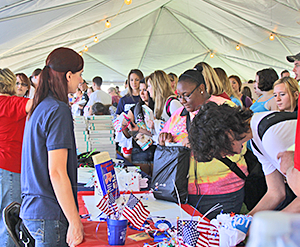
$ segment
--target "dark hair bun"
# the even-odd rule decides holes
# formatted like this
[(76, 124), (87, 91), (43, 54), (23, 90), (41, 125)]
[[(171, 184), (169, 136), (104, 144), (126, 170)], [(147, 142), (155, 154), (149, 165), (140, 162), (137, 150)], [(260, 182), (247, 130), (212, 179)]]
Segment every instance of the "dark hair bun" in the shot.
[(180, 76), (178, 82), (185, 80), (189, 81), (197, 85), (199, 85), (204, 84), (205, 86), (205, 81), (202, 72), (203, 71), (203, 67), (201, 65), (197, 65), (194, 69), (191, 69), (186, 71), (181, 75)]
[(201, 73), (202, 73), (203, 69), (202, 65), (198, 64), (193, 68), (195, 69)]

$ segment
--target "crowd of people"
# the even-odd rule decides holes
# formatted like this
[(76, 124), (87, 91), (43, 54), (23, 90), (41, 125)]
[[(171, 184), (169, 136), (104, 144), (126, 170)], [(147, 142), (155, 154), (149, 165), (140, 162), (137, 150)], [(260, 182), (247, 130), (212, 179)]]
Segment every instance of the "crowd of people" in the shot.
[[(194, 206), (203, 214), (217, 203), (221, 204), (224, 213), (240, 213), (244, 199), (244, 181), (225, 165), (220, 159), (226, 157), (236, 164), (248, 176), (248, 171), (245, 156), (247, 149), (246, 142), (250, 140), (249, 147), (260, 162), (266, 179), (268, 190), (258, 203), (248, 214), (252, 215), (263, 210), (281, 210), (300, 213), (300, 186), (299, 121), (294, 117), (298, 109), (300, 70), (300, 53), (293, 56), (287, 56), (287, 60), (294, 63), (295, 78), (290, 77), (289, 71), (284, 70), (279, 77), (274, 69), (267, 68), (257, 71), (254, 82), (243, 87), (241, 80), (236, 74), (228, 76), (223, 68), (212, 68), (207, 62), (200, 62), (180, 75), (157, 70), (146, 76), (138, 69), (132, 69), (129, 73), (125, 84), (127, 88), (120, 93), (118, 86), (109, 88), (108, 93), (102, 90), (102, 79), (99, 75), (93, 78), (91, 88), (82, 77), (84, 62), (81, 56), (70, 48), (57, 48), (48, 55), (43, 69), (36, 69), (29, 78), (23, 73), (14, 74), (10, 69), (0, 69), (0, 101), (2, 107), (0, 113), (0, 161), (1, 211), (14, 200), (21, 203), (20, 216), (28, 229), (40, 246), (76, 246), (83, 241), (83, 227), (78, 213), (77, 194), (77, 159), (73, 120), (73, 116), (107, 115), (111, 114), (116, 118), (122, 117), (122, 131), (117, 131), (115, 138), (121, 155), (130, 162), (141, 166), (142, 170), (151, 176), (153, 164), (154, 156), (157, 145), (163, 146), (174, 143), (191, 149), (188, 183), (188, 203)], [(275, 112), (288, 116), (286, 120), (270, 125), (264, 134), (259, 133), (259, 125)], [(1, 219), (0, 230), (3, 246), (14, 246)], [(286, 184), (295, 195), (287, 202), (286, 195)], [(212, 220), (222, 209), (210, 213), (206, 216)], [(286, 150), (295, 143), (295, 152)], [(252, 98), (253, 94), (259, 95), (257, 101)], [(286, 205), (279, 207), (284, 200)]]

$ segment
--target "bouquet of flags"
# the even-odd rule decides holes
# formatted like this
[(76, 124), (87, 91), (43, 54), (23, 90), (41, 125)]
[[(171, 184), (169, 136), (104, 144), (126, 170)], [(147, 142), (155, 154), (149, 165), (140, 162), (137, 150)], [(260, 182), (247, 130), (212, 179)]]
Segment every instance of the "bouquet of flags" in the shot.
[(134, 195), (131, 193), (128, 200), (126, 204), (124, 202), (119, 208), (118, 206), (113, 195), (108, 190), (108, 192), (100, 201), (97, 206), (100, 210), (108, 216), (117, 220), (119, 220), (123, 218), (127, 219), (132, 225), (134, 227), (140, 230), (149, 215), (150, 213), (144, 206), (140, 199), (139, 199)]

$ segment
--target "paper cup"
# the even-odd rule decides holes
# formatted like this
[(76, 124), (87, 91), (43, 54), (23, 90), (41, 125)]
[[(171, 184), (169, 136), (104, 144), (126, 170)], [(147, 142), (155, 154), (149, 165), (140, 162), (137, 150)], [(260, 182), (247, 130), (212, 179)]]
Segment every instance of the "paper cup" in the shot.
[(127, 225), (127, 220), (119, 220), (107, 219), (107, 225), (108, 241), (109, 245), (123, 245), (125, 244)]

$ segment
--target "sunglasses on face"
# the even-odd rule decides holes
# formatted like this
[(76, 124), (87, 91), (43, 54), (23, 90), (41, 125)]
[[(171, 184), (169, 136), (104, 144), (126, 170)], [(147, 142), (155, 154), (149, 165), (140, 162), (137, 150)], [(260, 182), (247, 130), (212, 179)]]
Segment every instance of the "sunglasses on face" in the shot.
[(28, 87), (29, 86), (25, 83), (16, 82), (16, 86), (22, 85), (20, 86), (24, 87)]

